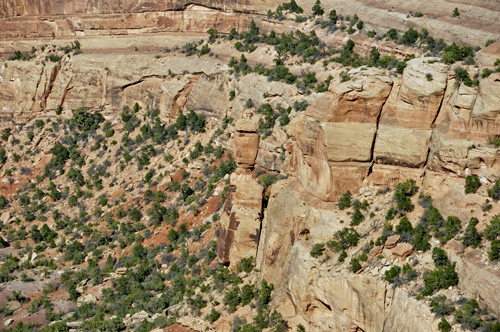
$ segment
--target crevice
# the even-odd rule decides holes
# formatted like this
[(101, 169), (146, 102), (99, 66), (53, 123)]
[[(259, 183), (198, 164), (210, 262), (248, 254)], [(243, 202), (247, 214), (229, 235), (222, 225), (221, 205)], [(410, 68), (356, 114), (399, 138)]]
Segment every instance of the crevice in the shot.
[(161, 76), (159, 75), (148, 75), (143, 77), (139, 80), (122, 86), (121, 89), (123, 91), (127, 88), (141, 83), (145, 81), (146, 79), (151, 78), (161, 78)]
[(46, 102), (48, 97), (52, 91), (54, 84), (54, 83), (61, 68), (61, 62), (58, 62), (54, 67), (52, 70), (48, 85), (42, 97), (41, 106), (41, 110), (45, 112)]
[(434, 140), (434, 136), (436, 132), (436, 130), (432, 129), (435, 127), (435, 123), (441, 111), (445, 97), (445, 95), (447, 84), (444, 88), (444, 91), (443, 96), (440, 102), (439, 107), (433, 120), (431, 124), (431, 128), (432, 132), (429, 143), (429, 146), (427, 150), (427, 154), (425, 160), (425, 161), (422, 166), (422, 168), (427, 168), (429, 160), (431, 147), (432, 147), (432, 143)]
[(439, 107), (433, 120), (431, 124), (431, 129), (434, 124), (435, 126), (435, 123), (441, 111), (442, 106), (445, 98), (445, 94), (447, 86), (447, 84), (444, 88), (444, 91), (443, 96), (440, 102)]
[(71, 77), (68, 82), (64, 90), (63, 96), (62, 96), (61, 100), (60, 105), (63, 106), (68, 93), (70, 91), (74, 88), (73, 87), (69, 87), (72, 81), (72, 78), (74, 77)]
[[(192, 76), (189, 81), (189, 82), (186, 83), (182, 89), (180, 89), (174, 97), (172, 103), (172, 107), (170, 112), (170, 116), (172, 117), (176, 117), (177, 113), (177, 112), (180, 108), (184, 108), (184, 107), (187, 102), (188, 97), (194, 85), (197, 81), (199, 77), (199, 75), (195, 75), (197, 76)], [(180, 106), (178, 102), (180, 97), (184, 97), (184, 100)]]
[(257, 241), (257, 248), (255, 256), (257, 258), (259, 253), (259, 249), (260, 241), (262, 234), (263, 222), (265, 210), (264, 203), (265, 205), (265, 189), (262, 193), (262, 201), (260, 215), (259, 231), (259, 235)]
[[(381, 109), (377, 117), (376, 124), (376, 128), (372, 144), (370, 151), (370, 160), (368, 161), (372, 162), (372, 167), (371, 166), (368, 175), (371, 173), (371, 169), (372, 169), (374, 161), (374, 149), (377, 136), (378, 132), (381, 115), (383, 111), (385, 105), (390, 96), (390, 92), (387, 97), (384, 101), (381, 106)], [(394, 88), (393, 86), (391, 89), (391, 91), (393, 87)]]
[(41, 80), (44, 70), (46, 70), (46, 67), (42, 67), (41, 71), (39, 75), (35, 90), (34, 91), (34, 100), (32, 104), (30, 109), (30, 113), (32, 113), (36, 102), (36, 97), (39, 86), (41, 82)]

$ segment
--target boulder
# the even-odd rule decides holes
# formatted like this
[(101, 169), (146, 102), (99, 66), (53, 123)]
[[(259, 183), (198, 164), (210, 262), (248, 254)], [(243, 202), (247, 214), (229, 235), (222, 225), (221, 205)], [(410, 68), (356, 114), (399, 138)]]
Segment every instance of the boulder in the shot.
[(408, 243), (398, 243), (396, 246), (391, 249), (392, 253), (396, 256), (400, 258), (404, 261), (407, 257), (413, 253), (414, 249), (412, 245)]
[(133, 320), (141, 322), (142, 321), (145, 319), (149, 318), (149, 314), (146, 311), (142, 310), (143, 311), (140, 311), (131, 316), (131, 317)]
[(77, 328), (81, 326), (83, 322), (81, 321), (76, 321), (72, 322), (67, 322), (66, 325), (70, 328)]
[(235, 124), (235, 130), (240, 132), (244, 132), (253, 133), (257, 132), (258, 128), (258, 124), (253, 121), (249, 119), (239, 119)]
[(10, 220), (11, 216), (10, 212), (4, 212), (0, 217), (0, 221), (5, 225), (6, 225), (10, 224)]
[(9, 302), (8, 302), (6, 306), (8, 310), (14, 311), (22, 307), (21, 303), (18, 301), (11, 301)]
[(382, 245), (380, 246), (374, 246), (370, 251), (368, 254), (370, 257), (375, 257), (381, 254), (383, 250), (384, 246)]
[(6, 326), (6, 327), (11, 325), (12, 324), (14, 320), (13, 319), (9, 319), (4, 322), (4, 326)]
[(400, 241), (401, 243), (401, 236), (399, 235), (395, 235), (388, 237), (385, 243), (385, 248), (388, 249), (394, 248)]
[(84, 295), (78, 298), (77, 302), (77, 306), (80, 306), (86, 303), (95, 303), (97, 302), (97, 298), (92, 294), (86, 294), (88, 295)]

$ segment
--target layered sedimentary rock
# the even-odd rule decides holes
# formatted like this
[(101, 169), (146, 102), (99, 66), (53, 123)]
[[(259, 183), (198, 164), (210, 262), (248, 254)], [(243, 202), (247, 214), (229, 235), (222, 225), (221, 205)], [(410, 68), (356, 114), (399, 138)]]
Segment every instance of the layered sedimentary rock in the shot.
[[(103, 108), (107, 110), (121, 109), (125, 105), (132, 105), (137, 102), (140, 106), (160, 109), (162, 117), (170, 116), (172, 110), (187, 107), (218, 118), (226, 115), (227, 108), (223, 103), (228, 99), (224, 85), (227, 79), (221, 79), (221, 74), (228, 66), (206, 61), (174, 57), (158, 59), (151, 55), (130, 55), (126, 56), (100, 55), (79, 55), (61, 64), (48, 63), (45, 67), (41, 64), (37, 65), (30, 62), (14, 61), (0, 67), (0, 106), (3, 116), (12, 116), (17, 122), (23, 122), (23, 117), (31, 117), (42, 111), (48, 111), (51, 115), (60, 104), (64, 110), (74, 110), (81, 107), (94, 108)], [(172, 79), (169, 75), (169, 70), (175, 74), (181, 74), (184, 70), (200, 74), (189, 77), (183, 76)], [(206, 94), (199, 91), (209, 91), (213, 98), (207, 98)], [(186, 89), (191, 93), (185, 94)]]
[[(295, 179), (288, 179), (279, 182), (271, 189), (268, 208), (265, 213), (256, 261), (256, 266), (261, 272), (261, 278), (275, 284), (276, 304), (285, 317), (292, 320), (306, 322), (309, 331), (323, 331), (327, 330), (342, 331), (433, 331), (437, 329), (438, 320), (433, 317), (428, 306), (409, 297), (402, 288), (394, 289), (379, 277), (368, 273), (353, 274), (337, 263), (337, 256), (315, 259), (309, 254), (314, 243), (324, 243), (330, 239), (334, 233), (345, 226), (340, 222), (347, 217), (344, 211), (335, 210), (333, 203), (324, 202), (304, 192), (299, 182)], [(409, 251), (411, 246), (407, 243), (396, 243), (402, 239), (395, 237), (389, 245), (394, 245), (393, 250), (403, 244)], [(372, 228), (366, 223), (361, 225), (360, 232), (367, 232)], [(391, 257), (400, 257), (410, 254), (406, 249), (401, 256), (396, 249), (396, 255)], [(377, 255), (383, 251), (381, 247), (376, 250)], [(394, 254), (388, 249), (389, 256)]]
[(333, 200), (347, 190), (356, 190), (365, 184), (388, 185), (409, 178), (421, 181), (426, 169), (446, 172), (451, 171), (463, 178), (471, 172), (480, 176), (486, 181), (493, 182), (500, 174), (498, 166), (499, 156), (494, 148), (481, 146), (500, 133), (497, 117), (499, 103), (497, 94), (492, 91), (500, 88), (498, 74), (494, 73), (481, 81), (478, 88), (472, 88), (456, 82), (452, 69), (433, 58), (418, 58), (410, 61), (401, 78), (392, 78), (374, 70), (353, 70), (348, 73), (353, 76), (349, 82), (332, 81), (329, 92), (313, 103), (307, 112), (293, 120), (288, 131), (293, 138), (286, 146), (291, 155), (290, 166), (307, 192), (326, 200)]
[(262, 206), (263, 194), (263, 187), (254, 180), (250, 171), (246, 169), (239, 168), (230, 176), (230, 190), (225, 204), (223, 210), (219, 224), (220, 237), (218, 243), (218, 258), (221, 263), (228, 265), (232, 270), (236, 270), (238, 262), (243, 258), (255, 257), (260, 236)]
[(248, 119), (241, 119), (236, 122), (235, 127), (236, 132), (234, 137), (235, 151), (235, 160), (239, 167), (246, 168), (250, 168), (254, 166), (257, 155), (259, 143), (259, 136), (256, 132), (258, 129), (258, 125), (254, 122)]
[[(1, 38), (32, 37), (50, 37), (52, 33), (63, 36), (116, 35), (120, 34), (151, 33), (162, 31), (204, 32), (207, 28), (215, 26), (221, 31), (227, 32), (234, 27), (240, 30), (251, 21), (251, 16), (256, 14), (265, 15), (269, 9), (274, 10), (278, 4), (267, 1), (227, 1), (223, 0), (211, 1), (206, 0), (191, 2), (186, 1), (144, 2), (133, 0), (121, 1), (84, 0), (74, 1), (50, 1), (36, 2), (24, 0), (1, 0), (0, 5), (0, 26), (5, 27), (0, 32)], [(455, 41), (471, 45), (483, 45), (489, 39), (495, 40), (499, 37), (500, 25), (498, 21), (499, 6), (493, 2), (463, 0), (459, 5), (442, 0), (435, 1), (431, 9), (424, 3), (416, 1), (394, 2), (389, 3), (364, 0), (353, 2), (334, 0), (324, 4), (326, 15), (332, 8), (345, 15), (358, 13), (368, 29), (375, 29), (381, 35), (391, 28), (404, 31), (411, 27), (420, 31), (423, 27), (432, 31), (434, 38), (443, 38), (448, 42)], [(309, 14), (314, 3), (314, 0), (302, 0), (297, 2)], [(460, 18), (453, 19), (449, 16), (457, 5), (461, 13)], [(408, 12), (422, 12), (424, 17), (412, 17)]]

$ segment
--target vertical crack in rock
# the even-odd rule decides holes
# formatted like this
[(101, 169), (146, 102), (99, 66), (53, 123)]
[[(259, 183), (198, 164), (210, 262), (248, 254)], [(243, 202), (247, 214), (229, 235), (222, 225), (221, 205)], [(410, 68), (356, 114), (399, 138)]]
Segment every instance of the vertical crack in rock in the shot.
[(46, 89), (42, 97), (40, 104), (41, 111), (45, 111), (46, 104), (48, 96), (51, 94), (55, 81), (59, 72), (61, 68), (61, 62), (58, 62), (54, 67), (52, 70), (50, 78)]

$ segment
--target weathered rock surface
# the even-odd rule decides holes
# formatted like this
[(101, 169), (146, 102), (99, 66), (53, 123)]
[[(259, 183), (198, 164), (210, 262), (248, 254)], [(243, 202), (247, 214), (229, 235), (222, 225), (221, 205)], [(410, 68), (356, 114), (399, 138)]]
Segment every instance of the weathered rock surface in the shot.
[(239, 168), (230, 176), (230, 183), (231, 187), (225, 204), (223, 210), (219, 224), (220, 235), (218, 245), (218, 258), (221, 263), (228, 265), (232, 270), (236, 270), (237, 264), (242, 258), (255, 257), (260, 236), (261, 216), (262, 211), (263, 187), (254, 180), (249, 170)]
[(258, 129), (258, 125), (254, 122), (248, 119), (241, 119), (236, 122), (235, 127), (236, 130), (234, 138), (235, 152), (235, 160), (239, 167), (245, 168), (249, 168), (254, 166), (258, 151), (259, 143), (259, 136), (256, 132)]
[(5, 212), (0, 216), (0, 220), (3, 224), (4, 225), (8, 225), (10, 222), (11, 215), (10, 212)]
[(408, 243), (399, 243), (394, 247), (392, 249), (392, 254), (404, 260), (410, 255), (413, 253), (414, 249), (412, 245)]
[[(0, 38), (39, 36), (50, 37), (52, 32), (60, 36), (74, 36), (132, 34), (140, 32), (177, 31), (204, 32), (209, 25), (228, 32), (231, 28), (248, 25), (250, 19), (245, 17), (255, 13), (265, 15), (268, 9), (275, 10), (277, 4), (270, 2), (226, 1), (167, 1), (163, 2), (151, 1), (146, 3), (136, 0), (118, 1), (55, 1), (35, 2), (24, 0), (1, 0), (0, 5), (0, 23), (4, 28)], [(462, 14), (459, 19), (451, 19), (450, 14), (457, 5), (444, 0), (434, 1), (432, 8), (419, 1), (392, 2), (388, 3), (363, 0), (354, 3), (337, 0), (323, 4), (326, 13), (335, 8), (339, 12), (346, 13), (363, 12), (362, 19), (380, 34), (392, 28), (404, 31), (411, 27), (419, 31), (423, 28), (431, 27), (434, 38), (444, 38), (446, 42), (457, 41), (462, 44), (483, 45), (489, 39), (495, 40), (499, 38), (498, 6), (496, 2), (461, 0), (458, 6)], [(302, 0), (297, 3), (310, 13), (314, 0)], [(411, 17), (408, 12), (423, 12), (424, 17)]]
[(400, 241), (401, 243), (401, 236), (399, 235), (394, 235), (389, 237), (388, 237), (386, 241), (384, 246), (386, 249), (390, 249), (395, 247)]

